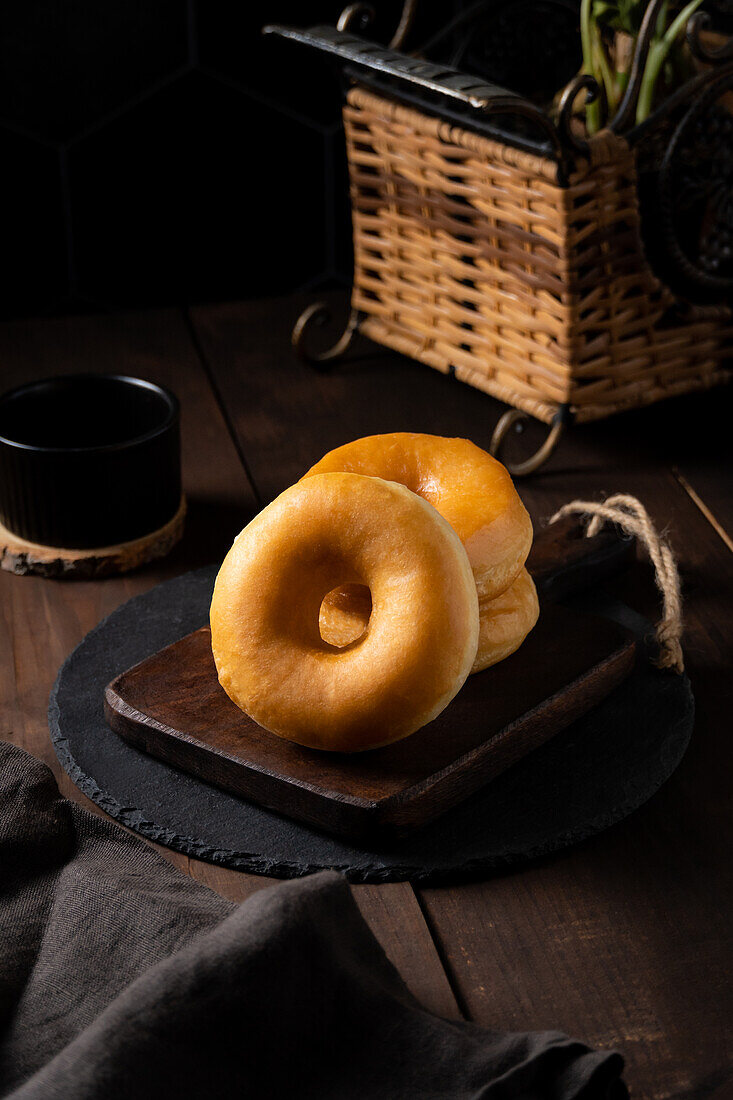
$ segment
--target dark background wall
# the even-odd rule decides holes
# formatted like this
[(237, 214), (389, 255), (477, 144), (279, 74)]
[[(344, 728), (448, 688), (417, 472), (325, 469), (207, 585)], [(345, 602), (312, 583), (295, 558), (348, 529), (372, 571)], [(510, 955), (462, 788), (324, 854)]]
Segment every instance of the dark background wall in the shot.
[[(0, 207), (0, 316), (232, 299), (349, 283), (351, 264), (350, 219), (340, 116), (341, 90), (334, 72), (318, 57), (259, 34), (268, 21), (307, 25), (336, 22), (345, 0), (25, 0), (3, 5), (0, 17), (0, 148), (3, 203)], [(423, 44), (458, 13), (471, 11), (470, 47), (461, 66), (544, 102), (578, 70), (577, 0), (422, 0), (407, 48)], [(397, 24), (403, 0), (371, 0), (378, 16), (368, 35), (386, 42)], [(733, 0), (706, 0), (706, 8), (733, 10)]]
[[(349, 215), (339, 117), (340, 93), (336, 76), (315, 57), (259, 36), (265, 22), (334, 23), (344, 3), (329, 0), (26, 0), (4, 5), (0, 22), (0, 142), (3, 188), (0, 279), (0, 316), (242, 297), (348, 282), (350, 265)], [(379, 32), (388, 37), (401, 5), (393, 0), (379, 0)], [(451, 10), (450, 3), (429, 4), (435, 20)]]

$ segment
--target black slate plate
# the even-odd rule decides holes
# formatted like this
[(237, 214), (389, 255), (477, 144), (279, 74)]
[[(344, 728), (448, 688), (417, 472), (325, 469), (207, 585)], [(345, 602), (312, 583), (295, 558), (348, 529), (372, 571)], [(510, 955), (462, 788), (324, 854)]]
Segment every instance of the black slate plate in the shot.
[[(694, 705), (688, 678), (657, 670), (646, 661), (598, 707), (456, 809), (414, 835), (378, 851), (349, 845), (227, 794), (150, 757), (120, 739), (106, 725), (103, 713), (104, 688), (114, 676), (205, 623), (217, 565), (179, 577), (127, 602), (90, 632), (62, 666), (50, 698), (49, 719), (52, 740), (61, 764), (84, 793), (118, 821), (150, 839), (195, 857), (244, 871), (290, 878), (328, 867), (340, 870), (353, 882), (413, 881), (434, 884), (483, 875), (577, 842), (616, 823), (648, 800), (677, 767), (692, 732)], [(596, 595), (583, 597), (584, 608), (617, 620), (644, 637), (650, 626), (630, 609)]]

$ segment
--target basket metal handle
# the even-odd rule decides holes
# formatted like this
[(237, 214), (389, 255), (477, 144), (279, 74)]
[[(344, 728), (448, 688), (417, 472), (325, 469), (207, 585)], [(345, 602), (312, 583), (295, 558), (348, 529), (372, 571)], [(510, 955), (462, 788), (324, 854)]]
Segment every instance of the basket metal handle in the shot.
[(564, 149), (560, 134), (547, 114), (530, 101), (511, 91), (450, 67), (407, 55), (344, 30), (325, 25), (304, 29), (275, 24), (263, 27), (263, 34), (277, 36), (311, 48), (334, 58), (349, 70), (387, 79), (458, 104), (482, 116), (491, 113), (525, 118), (538, 128), (549, 143), (558, 161), (562, 161)]

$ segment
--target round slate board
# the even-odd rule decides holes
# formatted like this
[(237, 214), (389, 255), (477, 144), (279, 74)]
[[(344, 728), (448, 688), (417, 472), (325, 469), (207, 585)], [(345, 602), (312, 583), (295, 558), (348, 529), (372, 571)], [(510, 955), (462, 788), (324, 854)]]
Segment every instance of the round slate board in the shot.
[[(580, 841), (622, 819), (650, 798), (677, 766), (690, 740), (695, 707), (687, 678), (657, 671), (646, 661), (597, 708), (432, 825), (380, 851), (357, 848), (244, 801), (178, 771), (128, 745), (108, 728), (103, 717), (103, 691), (115, 675), (206, 623), (217, 565), (187, 574), (130, 600), (92, 630), (63, 664), (50, 698), (49, 717), (51, 735), (59, 760), (77, 786), (112, 817), (146, 837), (191, 856), (244, 871), (290, 878), (325, 868), (339, 869), (353, 882), (412, 881), (426, 883), (447, 882), (485, 874)], [(593, 610), (623, 622), (642, 636), (650, 626), (627, 608), (592, 597)]]

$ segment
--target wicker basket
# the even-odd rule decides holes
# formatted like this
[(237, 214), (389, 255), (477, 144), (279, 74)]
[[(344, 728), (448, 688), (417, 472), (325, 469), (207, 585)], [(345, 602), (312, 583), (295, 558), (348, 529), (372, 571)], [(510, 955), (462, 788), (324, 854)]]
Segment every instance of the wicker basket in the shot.
[(634, 155), (624, 139), (605, 132), (590, 140), (591, 159), (562, 186), (557, 183), (557, 164), (449, 125), (356, 86), (349, 91), (344, 116), (350, 174), (355, 258), (352, 305), (362, 316), (360, 330), (378, 342), (458, 378), (550, 424), (562, 410), (578, 421), (589, 421), (670, 396), (708, 387), (730, 376), (723, 362), (733, 353), (733, 321), (729, 307), (701, 307), (684, 303), (659, 281), (646, 262), (641, 241)]
[[(582, 153), (569, 161), (550, 147), (546, 156), (468, 127), (424, 105), (406, 105), (403, 97), (351, 80), (343, 109), (349, 170), (355, 256), (351, 319), (341, 339), (327, 352), (310, 358), (333, 359), (345, 349), (357, 328), (375, 341), (455, 377), (515, 407), (501, 419), (491, 445), (496, 454), (514, 418), (528, 413), (553, 427), (538, 454), (510, 468), (519, 475), (535, 469), (549, 455), (567, 421), (590, 421), (672, 396), (707, 388), (730, 377), (733, 351), (733, 312), (728, 304), (700, 305), (685, 300), (662, 281), (645, 256), (640, 223), (636, 147), (610, 127), (584, 142), (567, 141)], [(345, 44), (353, 56), (366, 49), (353, 37), (333, 44), (320, 27), (311, 38), (332, 50)], [(303, 314), (294, 333), (295, 346), (304, 351), (306, 327), (322, 309), (316, 304)], [(566, 118), (571, 119), (572, 97), (588, 83), (582, 76), (567, 99)], [(413, 65), (397, 59), (394, 69)]]

